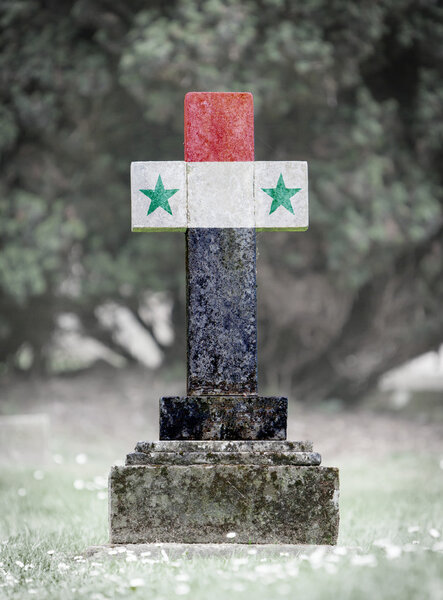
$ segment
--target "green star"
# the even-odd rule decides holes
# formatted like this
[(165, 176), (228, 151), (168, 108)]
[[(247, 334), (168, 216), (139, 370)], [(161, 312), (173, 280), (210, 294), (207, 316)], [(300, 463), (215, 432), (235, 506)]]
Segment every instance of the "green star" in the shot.
[(276, 188), (263, 188), (261, 189), (273, 199), (270, 210), (269, 214), (272, 214), (279, 206), (283, 206), (285, 208), (294, 215), (294, 211), (290, 201), (291, 197), (301, 190), (301, 188), (287, 188), (284, 182), (282, 174), (280, 174), (277, 184)]
[(156, 184), (155, 189), (140, 189), (141, 192), (151, 199), (150, 205), (147, 214), (148, 215), (160, 207), (162, 208), (167, 212), (172, 215), (172, 211), (170, 205), (168, 201), (170, 197), (180, 190), (176, 189), (165, 189), (162, 180), (161, 176), (159, 174)]

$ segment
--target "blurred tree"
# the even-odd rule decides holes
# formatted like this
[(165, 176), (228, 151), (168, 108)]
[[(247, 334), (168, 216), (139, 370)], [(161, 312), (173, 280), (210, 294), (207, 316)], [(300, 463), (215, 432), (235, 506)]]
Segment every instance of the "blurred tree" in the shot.
[(174, 300), (174, 324), (180, 337), (171, 352), (184, 354), (183, 236), (165, 234), (139, 235), (129, 233), (128, 169), (130, 160), (181, 159), (183, 94), (190, 90), (250, 90), (255, 97), (257, 159), (310, 161), (311, 228), (307, 234), (267, 234), (259, 237), (260, 382), (281, 391), (292, 389), (300, 400), (335, 396), (350, 400), (367, 391), (384, 371), (440, 343), (443, 338), (442, 283), (443, 183), (442, 171), (443, 91), (440, 74), (443, 55), (443, 8), (439, 2), (416, 0), (366, 0), (356, 3), (345, 0), (178, 0), (174, 1), (82, 0), (5, 0), (0, 7), (0, 99), (1, 207), (0, 238), (0, 361), (9, 361), (25, 342), (33, 348), (36, 368), (42, 368), (59, 312), (77, 313), (88, 332), (115, 348), (117, 344), (98, 322), (96, 309), (105, 299), (126, 305), (137, 315), (145, 290), (167, 289)]

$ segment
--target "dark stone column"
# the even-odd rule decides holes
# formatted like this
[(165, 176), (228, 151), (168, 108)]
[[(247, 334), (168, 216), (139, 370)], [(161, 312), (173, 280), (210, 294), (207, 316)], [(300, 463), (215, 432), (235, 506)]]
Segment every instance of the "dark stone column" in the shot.
[[(187, 230), (187, 395), (183, 397), (165, 397), (160, 400), (160, 440), (282, 440), (286, 438), (287, 413), (287, 399), (279, 397), (258, 397), (257, 392), (257, 318), (256, 285), (256, 234), (254, 228), (196, 228)], [(254, 162), (253, 113), (252, 95), (247, 93), (188, 93), (185, 99), (185, 162)]]
[(256, 292), (256, 242), (254, 229), (189, 229), (186, 234), (187, 246), (187, 392), (189, 396), (202, 395), (253, 395), (257, 393), (257, 337)]

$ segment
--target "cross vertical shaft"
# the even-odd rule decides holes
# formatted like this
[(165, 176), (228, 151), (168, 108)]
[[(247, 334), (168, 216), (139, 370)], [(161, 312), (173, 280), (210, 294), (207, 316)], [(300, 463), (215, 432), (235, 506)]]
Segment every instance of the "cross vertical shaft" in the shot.
[(187, 294), (187, 395), (183, 397), (163, 397), (160, 401), (160, 440), (281, 440), (286, 438), (287, 399), (282, 397), (258, 397), (257, 392), (257, 312), (256, 289), (256, 246), (254, 196), (254, 154), (253, 99), (250, 93), (233, 93), (193, 92), (185, 96), (185, 185), (187, 192), (186, 264)]
[[(186, 234), (187, 260), (187, 395), (253, 395), (257, 393), (257, 332), (256, 289), (256, 249), (255, 228), (189, 228)], [(185, 162), (237, 162), (254, 160), (253, 116), (253, 100), (251, 94), (190, 93), (185, 98)]]

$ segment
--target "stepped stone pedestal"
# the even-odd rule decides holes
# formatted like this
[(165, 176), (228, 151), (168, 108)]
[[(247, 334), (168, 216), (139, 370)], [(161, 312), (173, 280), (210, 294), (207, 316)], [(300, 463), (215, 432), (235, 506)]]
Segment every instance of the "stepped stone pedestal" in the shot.
[(127, 455), (126, 466), (112, 468), (110, 479), (110, 508), (111, 544), (171, 542), (188, 543), (299, 544), (336, 544), (338, 529), (338, 496), (339, 482), (337, 469), (320, 467), (321, 458), (309, 442), (268, 441), (164, 441), (160, 442), (139, 442), (134, 453)]
[(128, 455), (125, 467), (113, 467), (110, 477), (111, 500), (110, 507), (111, 529), (111, 542), (116, 544), (170, 542), (193, 543), (290, 544), (333, 544), (337, 541), (338, 523), (338, 469), (319, 467), (321, 458), (307, 442), (252, 441), (248, 442), (199, 441), (181, 442), (170, 441), (157, 444), (142, 442), (138, 444), (134, 453)]
[(339, 491), (338, 469), (320, 467), (321, 458), (309, 442), (286, 442), (288, 399), (257, 395), (256, 228), (307, 229), (307, 163), (278, 162), (254, 164), (252, 95), (243, 93), (190, 93), (185, 98), (185, 163), (134, 163), (132, 183), (133, 227), (136, 231), (162, 229), (186, 230), (187, 328), (187, 396), (167, 397), (160, 400), (160, 442), (138, 442), (134, 453), (128, 454), (125, 466), (113, 468), (109, 478), (111, 543), (146, 543), (333, 544), (337, 541), (339, 517), (338, 501)]

